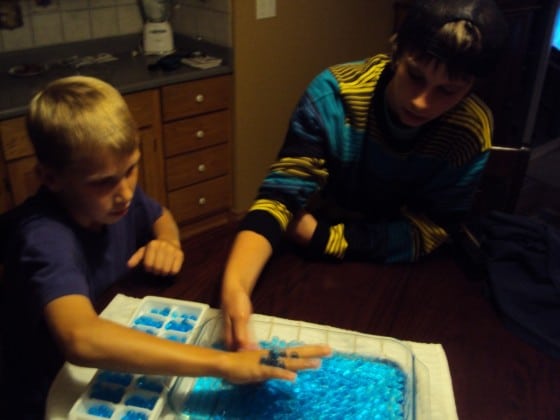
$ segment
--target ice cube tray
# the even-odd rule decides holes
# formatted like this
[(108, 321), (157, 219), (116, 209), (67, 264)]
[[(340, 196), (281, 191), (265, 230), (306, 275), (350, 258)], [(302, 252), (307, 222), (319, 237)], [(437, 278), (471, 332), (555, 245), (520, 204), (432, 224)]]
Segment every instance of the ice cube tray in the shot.
[[(175, 381), (176, 377), (166, 376), (133, 374), (103, 370), (98, 370), (80, 397), (74, 404), (67, 417), (71, 420), (98, 420), (102, 419), (121, 420), (154, 420), (159, 418), (165, 403), (168, 391)], [(146, 296), (140, 303), (129, 321), (128, 326), (162, 338), (176, 341), (182, 343), (193, 343), (198, 329), (209, 306), (203, 303), (150, 296)]]

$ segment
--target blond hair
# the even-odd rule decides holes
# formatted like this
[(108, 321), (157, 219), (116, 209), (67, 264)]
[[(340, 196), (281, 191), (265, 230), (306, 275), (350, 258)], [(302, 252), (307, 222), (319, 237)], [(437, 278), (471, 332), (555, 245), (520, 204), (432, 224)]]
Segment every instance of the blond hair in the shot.
[(34, 96), (30, 103), (26, 120), (28, 134), (34, 147), (39, 163), (57, 170), (65, 169), (79, 156), (94, 154), (101, 150), (107, 150), (122, 155), (130, 154), (138, 147), (139, 137), (137, 126), (123, 97), (116, 89), (106, 82), (92, 77), (80, 76), (72, 76), (55, 80)]

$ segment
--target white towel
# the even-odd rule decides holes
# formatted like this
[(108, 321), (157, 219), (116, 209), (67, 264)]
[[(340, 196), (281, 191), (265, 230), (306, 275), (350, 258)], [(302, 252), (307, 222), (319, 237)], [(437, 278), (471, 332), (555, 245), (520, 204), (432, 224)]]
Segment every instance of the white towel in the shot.
[[(406, 341), (405, 343), (411, 348), (415, 358), (417, 379), (417, 391), (421, 400), (423, 412), (417, 413), (417, 420), (454, 420), (458, 419), (449, 368), (446, 356), (443, 348), (440, 344), (424, 343)], [(62, 420), (66, 418), (75, 401), (79, 398), (96, 371), (96, 369), (76, 366), (66, 362), (52, 384), (47, 402), (46, 415), (47, 420)], [(101, 314), (105, 318), (126, 325), (129, 321), (141, 300), (118, 293)], [(165, 408), (161, 419), (168, 420), (173, 420), (176, 416)], [(207, 318), (219, 315), (219, 310), (211, 308), (206, 313)]]

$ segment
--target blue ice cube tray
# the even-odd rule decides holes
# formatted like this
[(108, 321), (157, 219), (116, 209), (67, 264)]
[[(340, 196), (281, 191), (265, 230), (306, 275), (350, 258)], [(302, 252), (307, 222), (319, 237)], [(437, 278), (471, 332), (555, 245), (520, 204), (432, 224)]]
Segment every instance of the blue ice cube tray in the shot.
[[(67, 417), (71, 420), (98, 420), (102, 419), (119, 420), (153, 420), (158, 419), (164, 407), (168, 391), (177, 379), (173, 376), (144, 375), (102, 370), (97, 370), (86, 389), (74, 404)], [(141, 302), (128, 323), (129, 327), (166, 339), (189, 344), (194, 342), (195, 335), (204, 317), (209, 305), (196, 302), (151, 296), (147, 296)]]

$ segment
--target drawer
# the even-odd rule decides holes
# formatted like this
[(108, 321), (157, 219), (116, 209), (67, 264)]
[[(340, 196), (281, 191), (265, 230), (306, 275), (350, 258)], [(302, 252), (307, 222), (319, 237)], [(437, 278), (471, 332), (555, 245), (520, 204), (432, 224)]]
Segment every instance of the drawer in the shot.
[(221, 111), (164, 124), (164, 148), (166, 157), (210, 146), (228, 141), (228, 133), (230, 132), (229, 121), (229, 111)]
[(173, 190), (225, 174), (229, 171), (228, 144), (212, 147), (191, 153), (179, 155), (166, 160), (166, 172), (167, 190)]
[(142, 92), (124, 95), (124, 98), (133, 116), (139, 127), (145, 127), (153, 125), (156, 123), (156, 119), (159, 113), (159, 95), (157, 90), (150, 90)]
[(31, 142), (28, 137), (25, 125), (25, 117), (20, 117), (0, 122), (0, 137), (2, 141), (2, 146), (5, 159), (8, 161), (32, 155), (34, 154), (34, 149)]
[(232, 89), (230, 76), (221, 76), (173, 85), (164, 86), (162, 89), (162, 110), (163, 120), (167, 121), (223, 109), (230, 107)]
[(169, 193), (169, 209), (179, 223), (231, 208), (231, 188), (229, 175), (205, 182), (197, 184)]

